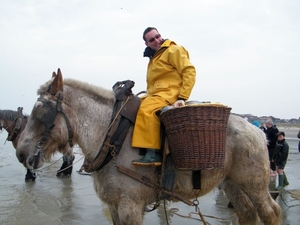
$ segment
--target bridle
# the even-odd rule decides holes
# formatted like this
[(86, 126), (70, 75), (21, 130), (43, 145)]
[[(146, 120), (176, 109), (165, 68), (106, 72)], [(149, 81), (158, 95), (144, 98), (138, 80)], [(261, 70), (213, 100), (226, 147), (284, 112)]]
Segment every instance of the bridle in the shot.
[[(17, 116), (13, 120), (8, 126), (4, 127), (4, 125), (0, 123), (0, 129), (1, 131), (3, 127), (8, 133), (8, 136), (6, 140), (8, 141), (12, 141), (13, 142), (19, 134), (20, 130), (21, 132), (22, 123), (23, 125), (23, 120), (25, 117), (22, 112), (23, 108), (24, 107), (18, 107)], [(9, 131), (9, 127), (12, 127), (12, 131)]]
[[(54, 123), (55, 119), (58, 114), (58, 113), (62, 113), (63, 116), (66, 122), (68, 131), (68, 142), (70, 147), (72, 148), (73, 146), (73, 141), (72, 143), (73, 135), (71, 125), (69, 120), (64, 111), (62, 107), (63, 95), (62, 90), (59, 94), (56, 104), (48, 100), (46, 100), (40, 97), (37, 101), (39, 101), (43, 103), (43, 104), (38, 110), (37, 114), (36, 119), (46, 125), (46, 129), (41, 139), (38, 141), (35, 153), (32, 155), (28, 157), (26, 161), (27, 167), (33, 169), (31, 165), (29, 163), (30, 158), (33, 157), (37, 157), (41, 154), (43, 154), (43, 147), (55, 125)], [(35, 160), (35, 164), (34, 167), (37, 167), (37, 160)]]

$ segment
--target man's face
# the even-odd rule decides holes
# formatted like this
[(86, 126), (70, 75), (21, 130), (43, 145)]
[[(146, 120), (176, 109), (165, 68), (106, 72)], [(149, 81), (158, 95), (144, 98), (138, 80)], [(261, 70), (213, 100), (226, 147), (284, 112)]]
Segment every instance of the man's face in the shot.
[(145, 43), (147, 47), (149, 47), (154, 50), (157, 51), (160, 47), (162, 42), (162, 38), (160, 34), (155, 30), (156, 29), (152, 30), (145, 35), (145, 39), (146, 39)]
[(284, 136), (282, 135), (278, 135), (277, 139), (280, 141), (284, 139)]
[(266, 125), (267, 129), (268, 128), (272, 127), (272, 124), (271, 124), (267, 122)]

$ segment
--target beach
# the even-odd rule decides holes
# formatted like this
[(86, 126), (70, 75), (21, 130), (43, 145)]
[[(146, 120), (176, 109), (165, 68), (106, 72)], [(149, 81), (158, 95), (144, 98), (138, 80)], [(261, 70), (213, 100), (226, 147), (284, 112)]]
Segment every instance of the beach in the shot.
[[(56, 172), (60, 167), (62, 163), (61, 154), (55, 154), (51, 161), (46, 163), (43, 170), (39, 172), (35, 182), (25, 182), (26, 169), (18, 161), (15, 155), (15, 150), (10, 142), (5, 142), (8, 133), (3, 132), (0, 136), (0, 187), (1, 191), (0, 200), (0, 224), (7, 225), (29, 224), (34, 225), (80, 225), (87, 224), (91, 225), (96, 224), (107, 225), (112, 224), (107, 206), (97, 197), (93, 187), (93, 177), (89, 175), (81, 175), (77, 173), (83, 162), (83, 158), (80, 148), (74, 148), (76, 158), (71, 178), (56, 178)], [(296, 136), (298, 132), (298, 128), (285, 128), (277, 127), (286, 133), (286, 139), (290, 147), (290, 151), (288, 161), (285, 169), (290, 185), (286, 187), (276, 199), (282, 210), (282, 225), (289, 225), (300, 224), (300, 176), (298, 172), (300, 169), (300, 154), (297, 147), (299, 139)], [(195, 208), (187, 205), (181, 202), (166, 202), (165, 207), (163, 201), (157, 210), (145, 214), (144, 225), (158, 224), (163, 225), (167, 224), (166, 217), (170, 224), (176, 225), (189, 224), (203, 224), (200, 220), (199, 216), (195, 212)], [(200, 210), (208, 224), (217, 225), (228, 225), (235, 224), (236, 220), (235, 210), (227, 207), (228, 200), (222, 190), (216, 187), (208, 194), (198, 199), (200, 204)], [(277, 178), (270, 177), (270, 190), (274, 190), (277, 184)]]

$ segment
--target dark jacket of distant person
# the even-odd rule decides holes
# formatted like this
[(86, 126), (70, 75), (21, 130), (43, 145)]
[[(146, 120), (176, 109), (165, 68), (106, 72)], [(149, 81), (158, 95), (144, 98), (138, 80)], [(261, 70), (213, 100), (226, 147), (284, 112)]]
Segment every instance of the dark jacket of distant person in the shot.
[[(299, 141), (298, 146), (298, 150), (300, 154), (300, 141)], [(297, 135), (298, 138), (300, 139), (300, 129)]]
[(289, 152), (289, 146), (285, 139), (284, 139), (280, 141), (279, 140), (277, 141), (275, 150), (274, 154), (273, 159), (275, 163), (275, 165), (282, 169), (284, 169), (285, 164), (286, 164)]
[(273, 126), (267, 128), (265, 131), (268, 142), (268, 148), (275, 148), (277, 140), (277, 133), (279, 132), (276, 126), (277, 125), (273, 125)]

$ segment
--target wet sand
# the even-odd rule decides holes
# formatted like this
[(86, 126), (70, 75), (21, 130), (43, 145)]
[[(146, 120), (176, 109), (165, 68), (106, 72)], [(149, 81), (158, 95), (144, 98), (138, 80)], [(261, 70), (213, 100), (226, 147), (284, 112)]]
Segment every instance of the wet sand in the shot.
[[(106, 205), (99, 200), (93, 188), (92, 176), (86, 175), (81, 175), (77, 173), (83, 161), (80, 149), (75, 147), (76, 157), (74, 162), (78, 161), (74, 166), (73, 173), (71, 178), (56, 178), (56, 171), (60, 168), (62, 161), (60, 154), (55, 155), (51, 162), (47, 163), (43, 166), (52, 165), (40, 172), (35, 182), (25, 182), (26, 169), (18, 161), (15, 155), (15, 150), (9, 141), (4, 145), (6, 134), (4, 131), (0, 136), (0, 224), (7, 225), (17, 225), (21, 224), (40, 225), (71, 225), (96, 224), (107, 225), (112, 224), (108, 210)], [(282, 224), (287, 225), (300, 224), (300, 200), (292, 197), (291, 194), (295, 190), (300, 190), (300, 155), (297, 148), (298, 144), (297, 129), (279, 129), (286, 132), (286, 138), (290, 146), (290, 152), (288, 162), (285, 169), (290, 185), (281, 193), (276, 200), (282, 208)], [(200, 203), (200, 209), (208, 224), (217, 225), (228, 225), (235, 224), (236, 218), (234, 210), (227, 208), (228, 201), (222, 190), (215, 188), (207, 195), (198, 199)], [(169, 223), (174, 225), (191, 224), (204, 224), (199, 221), (199, 217), (195, 212), (194, 208), (183, 203), (166, 202), (166, 206), (167, 216)], [(145, 215), (144, 225), (158, 224), (163, 225), (167, 224), (163, 201), (161, 206), (156, 210)], [(273, 190), (276, 186), (277, 178), (270, 177), (270, 189)]]

